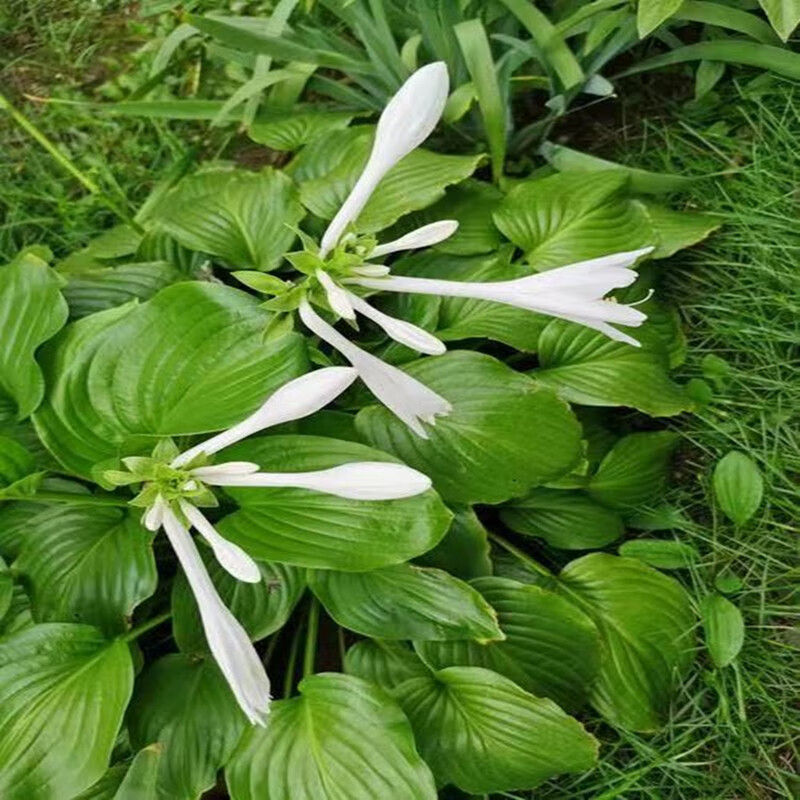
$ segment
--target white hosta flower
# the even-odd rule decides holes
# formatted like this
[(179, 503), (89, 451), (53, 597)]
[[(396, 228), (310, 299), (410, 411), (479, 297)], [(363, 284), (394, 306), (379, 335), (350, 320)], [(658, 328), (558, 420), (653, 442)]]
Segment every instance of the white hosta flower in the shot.
[(355, 221), (380, 181), (391, 168), (423, 142), (432, 132), (442, 115), (448, 94), (449, 80), (445, 62), (436, 62), (425, 66), (413, 73), (390, 100), (379, 119), (371, 153), (364, 169), (351, 192), (323, 235), (320, 254), (322, 258), (334, 248), (351, 222)]
[(348, 282), (368, 288), (386, 291), (478, 299), (510, 305), (572, 321), (600, 331), (613, 339), (639, 346), (639, 342), (629, 335), (614, 328), (611, 323), (637, 328), (646, 319), (646, 315), (634, 308), (603, 298), (614, 289), (628, 286), (636, 280), (637, 274), (631, 269), (638, 259), (652, 251), (652, 246), (638, 250), (610, 255), (558, 268), (513, 280), (492, 282), (467, 282), (397, 276), (389, 276), (382, 278), (351, 278)]
[[(151, 532), (163, 528), (185, 573), (197, 602), (204, 631), (211, 651), (242, 709), (252, 723), (263, 725), (269, 704), (269, 678), (245, 630), (220, 599), (191, 537), (189, 527), (195, 528), (207, 541), (220, 565), (237, 580), (254, 583), (261, 581), (261, 573), (256, 562), (240, 547), (224, 538), (190, 499), (208, 492), (207, 486), (269, 487), (287, 486), (322, 492), (356, 500), (386, 500), (410, 497), (429, 490), (432, 482), (426, 476), (402, 464), (378, 462), (357, 462), (323, 470), (292, 473), (262, 473), (257, 463), (242, 461), (192, 467), (191, 462), (201, 455), (211, 455), (265, 428), (307, 416), (322, 408), (347, 388), (359, 374), (353, 367), (329, 367), (294, 379), (273, 393), (255, 413), (238, 424), (177, 456), (165, 471), (159, 466), (147, 492), (156, 491), (155, 498), (146, 510), (142, 521)], [(176, 511), (189, 523), (187, 527)]]
[(366, 352), (347, 339), (318, 315), (306, 300), (299, 307), (300, 318), (310, 330), (337, 350), (350, 362), (364, 382), (376, 397), (417, 434), (423, 438), (429, 438), (421, 422), (435, 424), (436, 416), (449, 414), (453, 407), (448, 401), (403, 371)]
[(393, 241), (378, 246), (370, 253), (369, 258), (381, 257), (396, 252), (433, 246), (451, 237), (457, 231), (459, 223), (454, 220), (441, 220), (413, 230)]

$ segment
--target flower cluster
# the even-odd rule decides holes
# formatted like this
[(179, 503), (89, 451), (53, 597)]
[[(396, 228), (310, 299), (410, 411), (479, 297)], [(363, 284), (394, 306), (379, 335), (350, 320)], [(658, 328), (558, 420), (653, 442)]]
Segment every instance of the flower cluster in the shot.
[(193, 527), (207, 542), (220, 565), (237, 580), (254, 583), (261, 580), (261, 572), (256, 562), (234, 543), (221, 536), (200, 509), (218, 504), (210, 486), (264, 487), (295, 487), (331, 494), (350, 499), (374, 501), (412, 497), (429, 489), (432, 481), (424, 475), (406, 465), (383, 462), (356, 462), (318, 471), (287, 473), (262, 472), (255, 462), (227, 462), (209, 465), (210, 456), (258, 431), (312, 414), (331, 402), (357, 378), (356, 369), (345, 367), (329, 367), (309, 373), (282, 386), (253, 414), (235, 426), (181, 453), (170, 440), (158, 444), (151, 457), (131, 457), (122, 459), (127, 471), (108, 470), (104, 475), (108, 482), (117, 485), (143, 484), (132, 504), (144, 508), (143, 524), (151, 531), (163, 529), (182, 567), (196, 599), (209, 648), (245, 714), (252, 723), (263, 724), (270, 703), (270, 686), (268, 676), (244, 628), (220, 599), (189, 531)]

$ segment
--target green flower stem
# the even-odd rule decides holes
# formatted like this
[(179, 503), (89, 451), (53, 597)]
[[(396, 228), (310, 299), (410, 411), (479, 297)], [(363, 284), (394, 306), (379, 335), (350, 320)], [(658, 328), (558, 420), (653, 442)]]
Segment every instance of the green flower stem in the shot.
[(534, 571), (543, 576), (552, 579), (553, 575), (547, 568), (540, 564), (520, 549), (502, 537), (497, 534), (489, 532), (489, 536), (491, 540), (513, 555), (528, 566)]
[(291, 697), (294, 682), (294, 678), (299, 650), (300, 638), (302, 630), (302, 626), (298, 625), (294, 632), (292, 640), (284, 678), (283, 693), (282, 695), (285, 699)]
[(46, 502), (65, 503), (77, 505), (96, 505), (101, 506), (128, 507), (129, 503), (126, 499), (112, 496), (106, 496), (83, 494), (68, 492), (40, 491), (32, 495), (21, 495), (17, 497), (6, 497), (3, 499), (14, 500), (19, 500), (37, 502)]
[(0, 92), (0, 111), (6, 111), (19, 126), (49, 153), (60, 166), (75, 178), (92, 194), (100, 198), (108, 208), (128, 224), (140, 231), (142, 230), (135, 222), (130, 215), (106, 194), (99, 185), (86, 175), (66, 156), (57, 147), (37, 126), (20, 111), (11, 104), (4, 95)]
[(313, 674), (314, 670), (319, 625), (320, 611), (320, 604), (316, 597), (312, 597), (310, 603), (307, 621), (306, 638), (303, 662), (303, 677)]
[(129, 642), (138, 638), (145, 633), (161, 624), (172, 617), (172, 611), (170, 610), (155, 616), (133, 629), (123, 637), (123, 641)]

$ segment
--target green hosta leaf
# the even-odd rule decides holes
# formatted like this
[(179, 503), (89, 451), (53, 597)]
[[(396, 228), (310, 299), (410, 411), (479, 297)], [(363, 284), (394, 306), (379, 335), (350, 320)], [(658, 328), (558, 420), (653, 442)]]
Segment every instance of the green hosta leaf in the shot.
[(525, 181), (511, 190), (494, 216), (496, 225), (507, 238), (523, 250), (529, 263), (537, 269), (545, 269), (569, 264), (621, 251), (633, 250), (653, 243), (653, 234), (642, 208), (627, 197), (627, 176), (616, 170), (586, 174), (562, 173), (542, 179)]
[[(210, 577), (224, 603), (241, 623), (253, 641), (262, 639), (282, 627), (287, 621), (305, 588), (305, 576), (302, 570), (283, 564), (264, 562), (257, 562), (262, 576), (260, 583), (246, 583), (231, 576), (218, 562), (207, 548), (201, 548), (201, 553)], [(177, 644), (183, 652), (198, 653), (207, 651), (207, 645), (195, 599), (183, 574), (179, 573), (174, 582), (172, 591), (173, 633)]]
[(60, 622), (77, 621), (95, 625), (110, 635), (125, 630), (135, 607), (156, 590), (157, 574), (151, 545), (152, 535), (139, 524), (138, 517), (116, 508), (70, 505), (66, 507), (52, 508), (33, 517), (24, 531), (21, 553), (14, 566), (23, 576), (29, 589), (34, 617), (41, 622)]
[(493, 670), (512, 680), (524, 689), (540, 696), (549, 697), (567, 709), (577, 708), (585, 701), (598, 669), (599, 657), (599, 639), (594, 625), (584, 613), (558, 595), (543, 588), (500, 577), (486, 577), (473, 580), (472, 585), (479, 590), (497, 613), (501, 631), (506, 635), (505, 640), (481, 644), (466, 641), (414, 643), (418, 653), (433, 670), (453, 666), (478, 666)]
[(673, 686), (693, 663), (693, 629), (695, 620), (685, 591), (677, 581), (646, 566), (637, 560), (596, 553), (579, 558), (566, 566), (560, 575), (561, 591), (595, 621), (602, 640), (600, 672), (590, 698), (600, 713), (613, 725), (642, 732), (658, 730), (669, 707)]
[(628, 406), (653, 416), (672, 416), (692, 409), (693, 403), (683, 388), (671, 380), (667, 372), (668, 362), (663, 349), (644, 328), (635, 331), (635, 335), (643, 344), (638, 348), (611, 340), (597, 332), (563, 320), (553, 320), (544, 329), (539, 340), (540, 367), (532, 373), (539, 381), (555, 389), (568, 401), (582, 405), (597, 406)]
[(108, 642), (93, 627), (71, 624), (43, 624), (0, 638), (0, 796), (9, 800), (68, 800), (96, 782), (105, 772), (133, 685), (133, 670), (128, 645), (121, 641)]
[(138, 308), (128, 305), (89, 316), (68, 326), (44, 351), (42, 361), (50, 391), (34, 420), (42, 440), (67, 469), (88, 478), (93, 464), (124, 453), (126, 444), (133, 438), (207, 433), (231, 426), (255, 410), (274, 389), (305, 371), (307, 363), (302, 337), (293, 333), (265, 346), (262, 332), (271, 315), (260, 309), (257, 300), (238, 290), (208, 283), (189, 282), (172, 285)]
[(24, 478), (35, 470), (35, 460), (26, 448), (14, 440), (0, 435), (0, 488), (5, 488), (16, 483)]
[[(118, 800), (116, 796), (119, 789), (126, 775), (127, 769), (126, 765), (116, 765), (109, 768), (101, 778), (87, 790), (74, 797), (73, 800)], [(129, 798), (123, 800), (150, 800), (150, 798)]]
[(72, 253), (57, 264), (57, 271), (67, 276), (72, 274), (102, 269), (110, 266), (110, 262), (135, 254), (142, 240), (142, 235), (131, 226), (127, 224), (119, 224), (105, 231), (92, 239), (86, 247)]
[(448, 500), (459, 503), (499, 503), (527, 492), (532, 486), (552, 480), (568, 472), (580, 457), (580, 427), (568, 407), (545, 388), (487, 355), (466, 351), (449, 353), (434, 359), (423, 359), (408, 366), (405, 370), (451, 402), (455, 410), (448, 416), (439, 418), (435, 427), (428, 428), (430, 439), (419, 438), (384, 407), (371, 407), (358, 412), (356, 427), (376, 447), (394, 454), (432, 478), (437, 491)]
[(624, 532), (622, 520), (616, 512), (594, 501), (581, 491), (568, 491), (539, 487), (534, 489), (525, 497), (503, 506), (500, 517), (506, 525), (516, 532), (542, 538), (553, 547), (564, 549), (589, 549), (603, 547), (621, 537)]
[(394, 691), (413, 727), (421, 752), (440, 784), (452, 784), (472, 794), (528, 789), (557, 774), (591, 769), (595, 762), (598, 748), (596, 740), (574, 719), (567, 715), (551, 701), (529, 694), (510, 680), (489, 670), (471, 667), (451, 667), (431, 676), (410, 679)]
[(401, 564), (377, 570), (353, 574), (333, 571), (312, 571), (309, 576), (309, 586), (331, 616), (338, 624), (364, 635), (378, 638), (432, 640), (471, 639), (482, 641), (504, 638), (498, 627), (495, 612), (478, 592), (469, 585), (440, 570), (418, 567), (408, 564)]
[(163, 749), (158, 769), (159, 796), (176, 800), (195, 800), (203, 791), (215, 785), (217, 772), (227, 761), (248, 724), (223, 676), (212, 659), (198, 659), (180, 654), (171, 654), (163, 657), (150, 666), (138, 681), (127, 719), (132, 743), (137, 749), (158, 742)]
[(288, 112), (272, 113), (267, 117), (256, 119), (249, 128), (248, 135), (255, 141), (280, 151), (294, 151), (327, 133), (347, 127), (355, 115), (351, 112), (333, 111), (318, 111), (298, 112), (294, 110)]
[(41, 402), (44, 392), (44, 381), (41, 370), (33, 357), (38, 347), (57, 333), (67, 320), (67, 305), (59, 290), (59, 280), (45, 262), (31, 252), (23, 252), (10, 265), (0, 268), (0, 328), (3, 342), (0, 348), (0, 422), (11, 419), (21, 420), (29, 416)]
[(720, 668), (726, 667), (734, 661), (741, 649), (744, 641), (745, 629), (742, 615), (738, 608), (721, 595), (712, 594), (705, 597), (702, 601), (700, 607), (707, 648), (715, 665)]
[(390, 797), (394, 800), (435, 800), (437, 795), (432, 775), (416, 751), (411, 727), (398, 706), (381, 690), (356, 677), (331, 673), (306, 677), (299, 685), (301, 696), (274, 703), (265, 728), (250, 728), (226, 769), (226, 779), (232, 800), (371, 800)]
[[(443, 197), (447, 186), (462, 181), (471, 175), (482, 160), (482, 156), (463, 156), (443, 155), (422, 149), (416, 149), (391, 169), (380, 183), (357, 220), (355, 227), (358, 231), (368, 233), (379, 231), (393, 224), (404, 214), (427, 207)], [(300, 198), (304, 205), (314, 214), (324, 219), (332, 219), (352, 188), (366, 163), (374, 134), (374, 129), (364, 127), (356, 138), (346, 139), (331, 168), (319, 171), (319, 177), (310, 178), (300, 184)], [(336, 154), (328, 154), (327, 159), (335, 159)]]
[(449, 189), (444, 198), (426, 213), (432, 223), (436, 219), (453, 219), (459, 221), (459, 228), (455, 234), (434, 247), (438, 252), (460, 255), (468, 255), (494, 252), (500, 245), (501, 239), (493, 220), (493, 213), (504, 196), (493, 185), (473, 180), (468, 180)]
[(684, 0), (638, 0), (637, 11), (637, 27), (640, 38), (644, 38), (669, 18), (679, 9)]
[(121, 305), (135, 299), (148, 300), (160, 290), (173, 283), (185, 279), (185, 274), (170, 263), (169, 262), (136, 263), (98, 269), (71, 274), (63, 291), (69, 305), (70, 317), (76, 319), (101, 311)]
[(158, 800), (158, 777), (163, 748), (160, 744), (154, 744), (144, 748), (137, 753), (117, 791), (113, 796), (113, 800)]
[(758, 0), (764, 10), (773, 28), (785, 43), (800, 22), (800, 0)]
[(492, 570), (488, 537), (488, 532), (470, 507), (452, 508), (454, 516), (451, 526), (446, 535), (435, 548), (419, 557), (416, 561), (425, 566), (442, 569), (464, 580), (491, 574)]
[(635, 558), (651, 566), (663, 569), (673, 569), (686, 568), (699, 561), (699, 555), (696, 549), (691, 545), (677, 541), (658, 539), (635, 539), (623, 543), (619, 548), (619, 554), (624, 557)]
[[(463, 298), (440, 298), (436, 335), (444, 341), (454, 341), (472, 338), (486, 337), (524, 351), (535, 351), (541, 331), (549, 321), (547, 317), (520, 308), (488, 301)], [(482, 256), (464, 257), (445, 256), (433, 251), (403, 260), (392, 269), (398, 274), (459, 281), (492, 281), (511, 280), (529, 275), (530, 271), (509, 263), (507, 251)]]
[(303, 210), (296, 197), (296, 190), (290, 178), (281, 172), (266, 168), (258, 173), (225, 169), (210, 170), (188, 177), (162, 199), (153, 215), (158, 226), (187, 248), (216, 256), (229, 268), (268, 270), (275, 268), (296, 237), (293, 229), (303, 217)]
[(630, 434), (620, 439), (603, 459), (588, 485), (588, 492), (593, 499), (611, 508), (624, 509), (654, 502), (660, 498), (666, 483), (671, 457), (679, 441), (679, 435), (666, 431)]
[(346, 654), (344, 665), (345, 672), (376, 684), (385, 690), (389, 691), (410, 678), (430, 675), (430, 671), (415, 653), (407, 644), (396, 641), (385, 641), (378, 639), (369, 639), (358, 642), (349, 648)]
[[(219, 532), (235, 541), (256, 558), (315, 568), (360, 571), (401, 563), (430, 549), (442, 538), (449, 524), (450, 514), (433, 490), (409, 499), (381, 501), (357, 501), (303, 489), (281, 488), (232, 488), (225, 489), (241, 508), (219, 523)], [(394, 461), (392, 457), (357, 443), (318, 437), (287, 435), (252, 439), (224, 451), (224, 460), (243, 460), (257, 462), (264, 471), (296, 472), (323, 469), (354, 461)]]
[(6, 563), (0, 557), (0, 623), (3, 619), (11, 607), (14, 593), (14, 580), (10, 571), (8, 571)]
[(637, 200), (646, 215), (655, 234), (656, 249), (652, 255), (653, 258), (667, 258), (680, 250), (694, 245), (705, 239), (722, 224), (721, 218), (707, 214), (694, 213), (674, 210), (648, 200)]
[(738, 451), (732, 451), (720, 460), (714, 469), (713, 478), (714, 495), (717, 503), (727, 517), (737, 524), (742, 525), (752, 518), (763, 500), (763, 479), (757, 464), (747, 455)]

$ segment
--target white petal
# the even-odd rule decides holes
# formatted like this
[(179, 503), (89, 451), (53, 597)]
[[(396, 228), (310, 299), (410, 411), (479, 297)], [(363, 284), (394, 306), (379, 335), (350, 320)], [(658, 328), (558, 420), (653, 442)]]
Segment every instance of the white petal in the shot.
[(361, 277), (375, 278), (387, 276), (390, 272), (390, 268), (383, 265), (364, 264), (360, 266), (350, 268), (350, 272), (354, 275)]
[(214, 480), (213, 485), (248, 487), (286, 487), (301, 488), (331, 494), (345, 498), (363, 500), (385, 500), (412, 497), (425, 491), (431, 487), (431, 480), (423, 474), (405, 465), (382, 462), (355, 462), (319, 471), (292, 473), (256, 473), (249, 475)]
[(419, 352), (434, 355), (440, 355), (446, 352), (446, 346), (438, 338), (421, 328), (411, 323), (390, 316), (374, 308), (361, 298), (354, 294), (348, 292), (348, 299), (352, 307), (381, 327), (387, 335), (396, 341)]
[(172, 463), (172, 467), (179, 467), (189, 462), (200, 453), (211, 455), (253, 434), (269, 427), (311, 415), (335, 399), (354, 381), (358, 374), (355, 369), (347, 367), (328, 367), (305, 374), (287, 383), (274, 392), (256, 412), (238, 424), (181, 454)]
[(258, 471), (259, 465), (253, 462), (227, 462), (220, 464), (195, 468), (190, 473), (201, 481), (208, 477), (224, 474), (236, 475), (247, 474)]
[[(238, 580), (250, 583), (258, 583), (261, 579), (261, 574), (257, 564), (248, 554), (237, 545), (229, 541), (219, 534), (205, 517), (200, 510), (185, 500), (181, 499), (178, 504), (190, 523), (206, 540), (211, 547), (217, 560), (226, 571)], [(240, 479), (245, 476), (240, 474), (232, 477)]]
[(143, 518), (143, 523), (147, 530), (154, 532), (162, 526), (165, 503), (162, 497), (158, 496), (152, 506), (147, 509)]
[(250, 641), (247, 632), (220, 599), (195, 546), (188, 532), (171, 509), (167, 506), (164, 513), (164, 529), (184, 571), (197, 603), (209, 648), (242, 710), (253, 724), (264, 725), (270, 702), (270, 682), (263, 665)]
[(377, 246), (368, 257), (379, 257), (399, 251), (429, 247), (447, 239), (455, 233), (460, 223), (454, 220), (442, 220), (421, 227), (393, 241)]
[(337, 285), (329, 275), (323, 270), (319, 269), (316, 273), (316, 277), (326, 292), (326, 296), (331, 309), (341, 317), (351, 320), (355, 319), (355, 313), (349, 301), (347, 292)]
[(452, 410), (451, 403), (406, 373), (366, 352), (348, 340), (314, 312), (306, 300), (299, 307), (300, 318), (309, 329), (340, 352), (358, 370), (358, 374), (375, 396), (418, 435), (425, 439), (429, 437), (420, 422), (435, 424), (436, 416), (449, 414)]
[(353, 189), (323, 235), (320, 252), (322, 258), (335, 247), (348, 225), (356, 220), (378, 183), (393, 166), (422, 143), (431, 133), (442, 115), (449, 91), (449, 80), (445, 62), (436, 62), (425, 66), (413, 73), (390, 100), (379, 119), (374, 143), (367, 164)]

